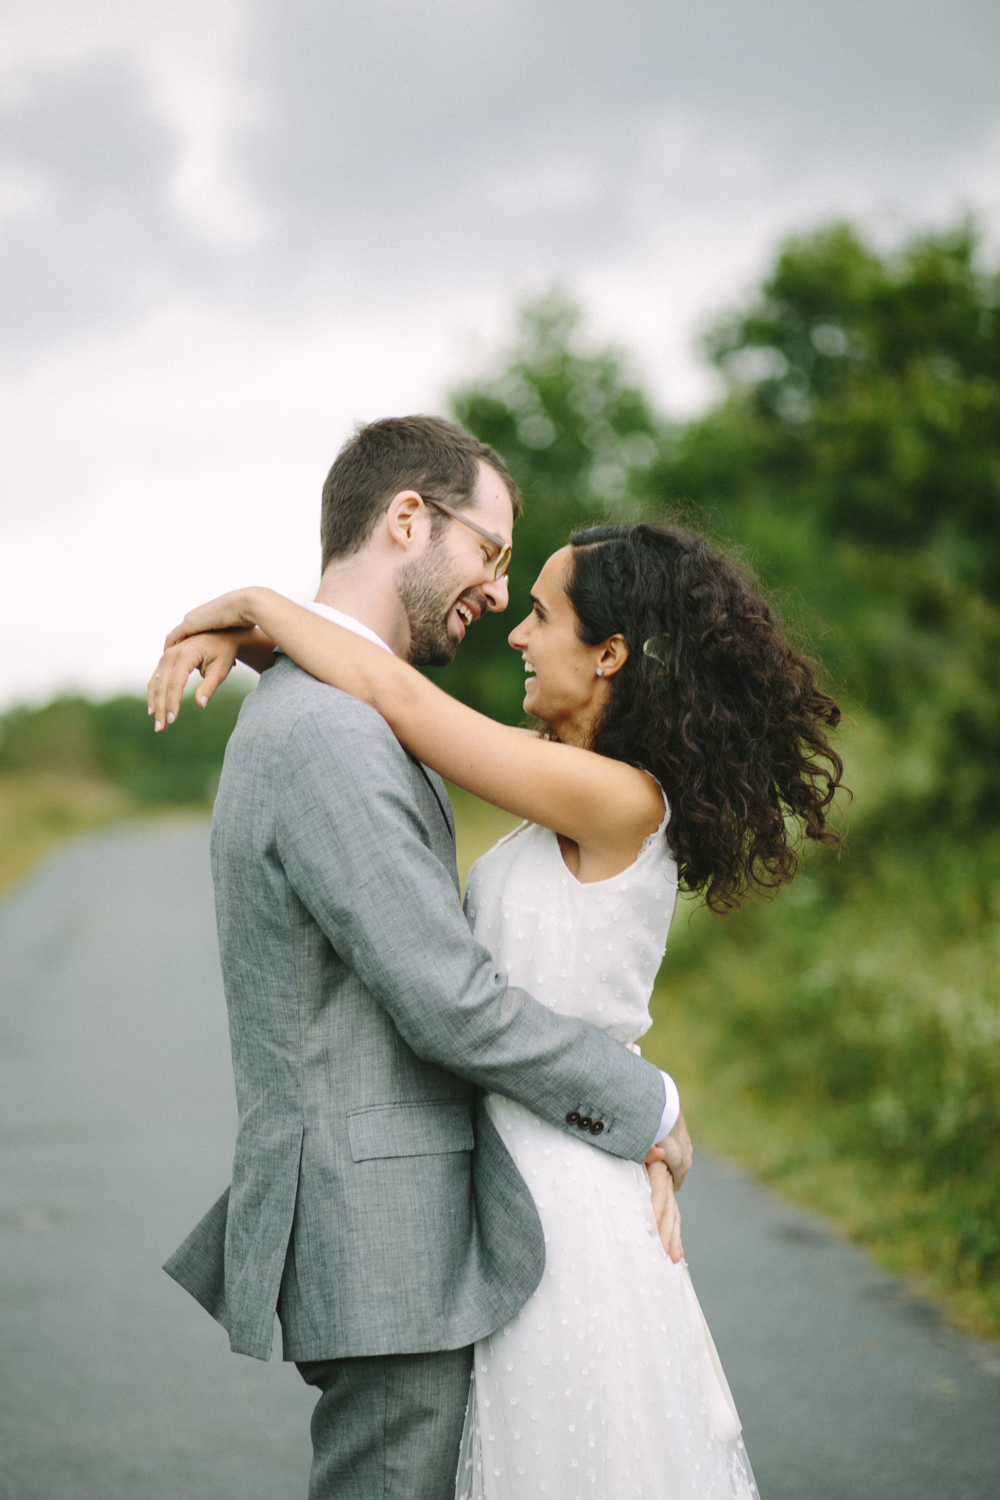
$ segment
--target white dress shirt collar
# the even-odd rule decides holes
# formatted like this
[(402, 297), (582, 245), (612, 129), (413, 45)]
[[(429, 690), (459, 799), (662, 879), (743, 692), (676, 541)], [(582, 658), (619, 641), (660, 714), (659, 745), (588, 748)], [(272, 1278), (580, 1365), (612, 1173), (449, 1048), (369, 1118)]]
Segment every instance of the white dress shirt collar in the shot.
[(371, 642), (393, 655), (391, 647), (369, 627), (349, 615), (323, 603), (313, 602), (306, 606), (309, 610)]

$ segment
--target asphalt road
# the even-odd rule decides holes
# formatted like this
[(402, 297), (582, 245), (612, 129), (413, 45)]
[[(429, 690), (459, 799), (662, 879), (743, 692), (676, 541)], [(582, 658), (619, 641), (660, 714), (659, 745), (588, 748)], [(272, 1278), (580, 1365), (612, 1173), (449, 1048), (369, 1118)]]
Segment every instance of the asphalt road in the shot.
[[(0, 1500), (305, 1500), (311, 1396), (292, 1367), (231, 1356), (224, 1334), (158, 1268), (227, 1182), (235, 1120), (223, 999), (217, 965), (205, 826), (184, 823), (121, 830), (65, 849), (0, 908)], [(684, 1194), (685, 1242), (693, 1276), (739, 1405), (763, 1500), (996, 1500), (1000, 1493), (1000, 1350), (945, 1329), (934, 1312), (808, 1217), (763, 1192), (744, 1177), (701, 1155)]]

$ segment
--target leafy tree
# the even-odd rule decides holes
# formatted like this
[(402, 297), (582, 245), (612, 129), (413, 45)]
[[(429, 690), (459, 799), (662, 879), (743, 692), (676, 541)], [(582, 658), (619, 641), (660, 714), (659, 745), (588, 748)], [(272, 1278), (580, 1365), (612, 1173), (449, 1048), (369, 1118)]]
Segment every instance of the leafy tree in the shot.
[(648, 494), (650, 470), (661, 449), (661, 424), (619, 351), (588, 348), (581, 335), (581, 310), (556, 291), (523, 309), (514, 344), (489, 373), (452, 393), (454, 417), (501, 453), (525, 496), (525, 515), (516, 527), (508, 612), (477, 624), (453, 665), (437, 674), (443, 686), (482, 710), (515, 723), (522, 717), (523, 677), (520, 661), (505, 643), (508, 632), (530, 609), (529, 592), (547, 556), (565, 544), (572, 529), (616, 516), (637, 516)]
[(925, 773), (892, 808), (892, 815), (975, 827), (1000, 820), (1000, 389), (1000, 276), (984, 269), (972, 226), (915, 239), (895, 254), (879, 255), (851, 226), (839, 224), (788, 242), (757, 299), (715, 327), (707, 350), (729, 384), (726, 401), (667, 443), (653, 477), (663, 497), (685, 494), (718, 511), (725, 529), (746, 542), (776, 580), (803, 590), (834, 632), (823, 650), (846, 678), (848, 691), (896, 728), (901, 743), (923, 758)]

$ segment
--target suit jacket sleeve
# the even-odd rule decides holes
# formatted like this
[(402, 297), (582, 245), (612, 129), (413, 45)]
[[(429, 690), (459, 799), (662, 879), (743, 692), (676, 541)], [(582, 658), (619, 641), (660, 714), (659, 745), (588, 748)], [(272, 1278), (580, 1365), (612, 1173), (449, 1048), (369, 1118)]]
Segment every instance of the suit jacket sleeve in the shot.
[(491, 954), (474, 940), (459, 903), (454, 874), (431, 849), (428, 829), (411, 787), (413, 764), (376, 711), (333, 689), (324, 689), (289, 726), (283, 753), (277, 835), (278, 852), (291, 886), (337, 952), (391, 1016), (398, 1031), (418, 1056), (525, 1105), (537, 1116), (579, 1135), (565, 1120), (573, 1109), (604, 1121), (603, 1134), (584, 1137), (600, 1149), (637, 1161), (643, 1158), (657, 1130), (663, 1106), (663, 1082), (657, 1069), (588, 1023), (556, 1015), (496, 972)]

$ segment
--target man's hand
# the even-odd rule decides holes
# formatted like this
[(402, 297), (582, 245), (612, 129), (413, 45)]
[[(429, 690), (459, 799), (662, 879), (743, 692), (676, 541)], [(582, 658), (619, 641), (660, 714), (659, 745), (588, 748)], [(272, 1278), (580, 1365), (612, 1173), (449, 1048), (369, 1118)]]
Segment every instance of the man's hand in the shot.
[(663, 1149), (667, 1166), (673, 1181), (674, 1191), (680, 1191), (691, 1166), (693, 1157), (693, 1147), (681, 1112), (672, 1130), (659, 1144)]
[(650, 1185), (653, 1214), (657, 1222), (661, 1244), (672, 1261), (677, 1264), (684, 1256), (680, 1230), (681, 1218), (676, 1199), (673, 1180), (662, 1157), (663, 1153), (655, 1145), (647, 1156), (645, 1163)]

